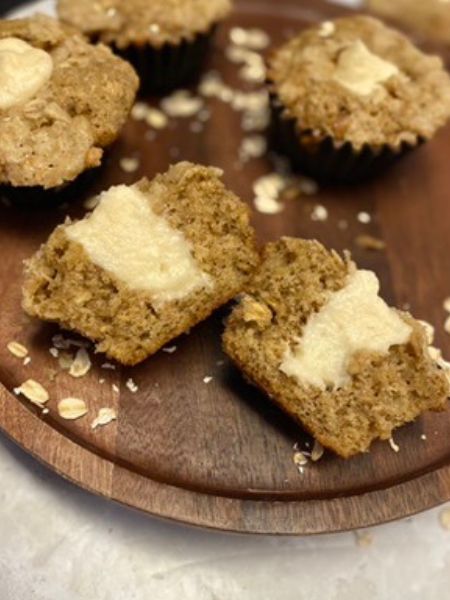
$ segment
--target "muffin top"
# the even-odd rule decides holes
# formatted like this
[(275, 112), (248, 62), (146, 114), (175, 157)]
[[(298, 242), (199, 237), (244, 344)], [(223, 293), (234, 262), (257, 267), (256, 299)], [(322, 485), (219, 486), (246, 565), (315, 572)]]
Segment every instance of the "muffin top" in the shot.
[(46, 16), (37, 16), (29, 19), (0, 21), (0, 140), (0, 183), (16, 186), (54, 188), (71, 181), (84, 171), (100, 164), (104, 147), (112, 143), (125, 122), (134, 101), (138, 85), (138, 78), (130, 65), (114, 55), (106, 46), (89, 44), (76, 30)]
[(402, 24), (431, 39), (450, 45), (450, 3), (445, 0), (428, 0), (424, 1), (412, 0), (366, 0), (367, 7), (383, 16), (394, 20)]
[(295, 119), (302, 131), (314, 142), (330, 136), (338, 146), (350, 142), (356, 150), (368, 145), (376, 149), (386, 144), (396, 149), (404, 143), (415, 144), (420, 139), (428, 139), (450, 118), (450, 78), (444, 69), (440, 58), (426, 55), (419, 50), (404, 36), (370, 17), (356, 16), (325, 23), (303, 32), (274, 52), (269, 61), (268, 75), (272, 92), (282, 104), (285, 117)]
[(58, 10), (60, 18), (64, 21), (75, 26), (88, 35), (97, 37), (105, 43), (113, 44), (122, 49), (132, 45), (142, 46), (146, 44), (159, 48), (167, 43), (177, 44), (184, 39), (190, 40), (197, 34), (206, 33), (212, 25), (222, 20), (231, 12), (232, 0), (95, 0), (58, 0)]

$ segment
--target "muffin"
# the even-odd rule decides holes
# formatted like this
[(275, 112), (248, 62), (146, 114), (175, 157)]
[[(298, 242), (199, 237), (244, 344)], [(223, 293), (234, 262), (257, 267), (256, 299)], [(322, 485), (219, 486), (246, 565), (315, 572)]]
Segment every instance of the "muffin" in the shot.
[(37, 16), (26, 20), (0, 20), (0, 61), (2, 66), (0, 74), (0, 194), (21, 200), (27, 199), (40, 201), (52, 196), (70, 184), (79, 183), (81, 174), (100, 165), (104, 151), (117, 137), (127, 118), (135, 99), (139, 80), (130, 65), (113, 54), (110, 49), (103, 45), (93, 46), (73, 29), (62, 25), (49, 17)]
[(414, 0), (366, 0), (366, 5), (369, 9), (378, 14), (408, 28), (420, 36), (443, 44), (450, 48), (450, 4), (444, 0), (427, 0), (426, 2)]
[(99, 0), (94, 3), (90, 0), (58, 0), (58, 13), (62, 20), (78, 28), (92, 39), (101, 41), (112, 46), (114, 50), (129, 60), (137, 69), (141, 79), (143, 90), (151, 92), (161, 92), (170, 90), (189, 82), (198, 74), (209, 47), (216, 25), (226, 18), (231, 11), (232, 5), (230, 0)]
[(370, 17), (357, 16), (324, 23), (303, 32), (274, 52), (269, 60), (268, 75), (273, 110), (272, 139), (277, 149), (289, 156), (294, 166), (323, 181), (351, 182), (363, 179), (374, 174), (423, 142), (429, 140), (450, 118), (450, 79), (443, 66), (441, 59), (421, 52), (404, 36)]
[(379, 296), (379, 283), (374, 273), (358, 269), (348, 256), (341, 258), (337, 253), (328, 251), (318, 242), (284, 237), (280, 242), (269, 244), (265, 250), (262, 264), (229, 318), (224, 336), (225, 350), (247, 377), (270, 396), (284, 411), (295, 419), (324, 446), (345, 458), (367, 451), (375, 439), (389, 440), (394, 429), (417, 418), (423, 411), (444, 411), (450, 392), (449, 372), (444, 370), (432, 359), (425, 327), (408, 314), (388, 307)]
[(99, 203), (94, 212), (78, 222), (68, 222), (56, 228), (45, 245), (26, 264), (23, 306), (28, 314), (78, 332), (96, 342), (98, 351), (126, 365), (134, 365), (153, 354), (174, 338), (186, 332), (240, 292), (259, 263), (254, 233), (249, 223), (249, 209), (234, 194), (226, 189), (220, 179), (221, 170), (180, 162), (150, 182), (144, 179), (129, 187), (124, 185), (113, 187), (99, 197)]

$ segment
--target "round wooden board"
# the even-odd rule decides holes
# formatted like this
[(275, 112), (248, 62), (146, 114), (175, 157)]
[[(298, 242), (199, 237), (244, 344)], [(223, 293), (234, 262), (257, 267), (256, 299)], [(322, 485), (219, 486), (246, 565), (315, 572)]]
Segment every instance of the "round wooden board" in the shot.
[[(0, 428), (18, 444), (67, 479), (95, 493), (149, 513), (195, 525), (231, 531), (278, 534), (309, 534), (363, 527), (407, 516), (450, 499), (450, 414), (429, 415), (399, 431), (395, 437), (401, 451), (396, 454), (387, 443), (375, 443), (371, 453), (345, 462), (328, 453), (318, 464), (309, 464), (300, 475), (293, 461), (293, 444), (306, 445), (310, 440), (260, 393), (246, 383), (222, 354), (220, 338), (225, 309), (174, 343), (178, 350), (172, 354), (162, 352), (135, 369), (101, 369), (105, 359), (99, 355), (87, 377), (77, 380), (60, 371), (49, 351), (57, 328), (26, 319), (20, 308), (22, 260), (33, 253), (65, 215), (82, 215), (82, 199), (69, 207), (26, 209), (0, 207), (0, 298)], [(443, 299), (450, 295), (447, 249), (450, 236), (450, 171), (446, 162), (450, 148), (449, 127), (432, 142), (375, 181), (357, 187), (321, 190), (317, 196), (288, 201), (282, 214), (271, 216), (255, 213), (253, 221), (263, 242), (284, 234), (317, 239), (338, 250), (351, 249), (359, 265), (376, 270), (382, 282), (384, 296), (396, 305), (410, 304), (413, 313), (437, 325), (437, 344), (450, 354), (450, 337), (443, 332)], [(269, 157), (251, 160), (242, 169), (237, 162), (242, 133), (239, 114), (218, 100), (208, 101), (212, 116), (201, 133), (190, 131), (191, 120), (172, 120), (169, 128), (158, 133), (153, 141), (146, 138), (147, 125), (131, 120), (110, 154), (88, 195), (117, 183), (131, 183), (142, 175), (152, 176), (180, 158), (223, 167), (227, 185), (251, 204), (253, 181), (274, 169)], [(209, 67), (220, 71), (228, 84), (245, 89), (236, 67), (223, 56), (230, 26), (260, 27), (268, 31), (275, 46), (298, 29), (339, 14), (344, 10), (317, 0), (241, 0), (231, 21), (221, 30)], [(52, 394), (47, 415), (10, 391), (31, 376), (45, 385)], [(69, 396), (83, 397), (91, 408), (88, 416), (76, 422), (61, 421), (56, 412), (57, 400)], [(381, 237), (387, 242), (387, 252), (372, 252), (356, 247), (355, 237), (362, 232)], [(118, 421), (94, 432), (89, 427), (99, 407), (116, 407)], [(6, 350), (6, 344), (15, 339), (29, 347), (32, 362), (26, 367)], [(125, 174), (118, 164), (122, 157), (138, 157), (142, 163), (137, 173)], [(328, 207), (329, 219), (323, 223), (309, 218), (316, 202)], [(374, 215), (371, 223), (363, 226), (356, 217), (361, 210)], [(140, 386), (134, 395), (125, 385), (130, 377)], [(345, 230), (338, 227), (343, 219), (349, 224)], [(113, 384), (121, 389), (115, 394)]]

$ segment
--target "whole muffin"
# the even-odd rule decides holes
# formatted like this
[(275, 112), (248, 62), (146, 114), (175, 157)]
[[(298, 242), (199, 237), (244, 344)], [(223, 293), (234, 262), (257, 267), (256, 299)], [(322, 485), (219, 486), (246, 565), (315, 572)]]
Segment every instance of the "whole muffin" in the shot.
[(2, 195), (20, 199), (41, 199), (45, 196), (60, 191), (62, 187), (80, 181), (81, 174), (101, 164), (104, 149), (116, 139), (127, 118), (134, 101), (138, 85), (138, 78), (130, 65), (113, 54), (107, 46), (90, 44), (77, 32), (44, 15), (22, 20), (0, 21), (0, 181)]
[(349, 182), (362, 179), (375, 173), (424, 141), (429, 140), (450, 118), (450, 79), (444, 68), (440, 58), (424, 54), (403, 35), (370, 17), (355, 16), (321, 24), (303, 32), (274, 52), (269, 61), (268, 76), (273, 108), (273, 138), (278, 149), (287, 154), (295, 165), (319, 179)]
[(143, 88), (147, 91), (167, 91), (187, 82), (197, 74), (200, 68), (216, 25), (228, 16), (232, 8), (232, 0), (98, 0), (94, 3), (90, 0), (58, 0), (58, 12), (62, 20), (78, 28), (92, 39), (111, 45), (115, 50), (133, 63), (139, 72)]

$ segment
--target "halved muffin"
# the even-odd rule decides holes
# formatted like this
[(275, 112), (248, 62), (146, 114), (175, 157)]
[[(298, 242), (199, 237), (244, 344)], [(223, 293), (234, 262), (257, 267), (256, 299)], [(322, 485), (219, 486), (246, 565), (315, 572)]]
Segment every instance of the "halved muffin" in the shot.
[(53, 232), (48, 241), (26, 265), (23, 306), (26, 312), (41, 319), (56, 322), (97, 342), (97, 349), (124, 364), (133, 365), (153, 354), (169, 341), (187, 331), (241, 291), (259, 263), (254, 232), (249, 223), (249, 210), (220, 180), (221, 170), (180, 162), (150, 182), (144, 179), (132, 186), (117, 186), (103, 193), (94, 212), (76, 223), (66, 222)]
[(229, 319), (224, 336), (225, 350), (249, 379), (268, 394), (279, 406), (301, 424), (323, 445), (345, 458), (367, 451), (374, 439), (389, 439), (394, 429), (417, 418), (423, 411), (444, 411), (450, 392), (449, 375), (431, 358), (425, 328), (410, 315), (388, 307), (379, 296), (379, 283), (374, 273), (358, 269), (350, 259), (328, 251), (319, 242), (289, 238), (267, 245), (261, 266)]

